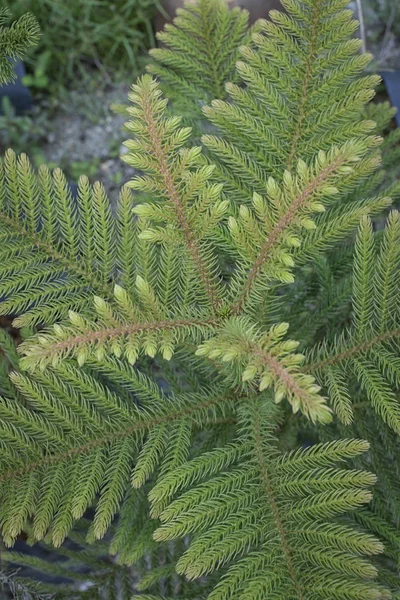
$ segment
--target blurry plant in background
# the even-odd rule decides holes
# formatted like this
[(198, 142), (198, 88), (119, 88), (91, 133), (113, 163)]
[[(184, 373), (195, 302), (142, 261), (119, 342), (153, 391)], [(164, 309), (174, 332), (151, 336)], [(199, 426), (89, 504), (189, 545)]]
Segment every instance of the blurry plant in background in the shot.
[[(102, 176), (101, 162), (109, 162), (112, 157), (117, 164), (109, 174), (120, 168), (119, 158), (109, 156), (108, 146), (114, 143), (119, 150), (122, 142), (121, 119), (112, 117), (109, 108), (110, 103), (127, 95), (127, 84), (121, 82), (132, 81), (144, 69), (148, 49), (155, 45), (154, 20), (156, 12), (163, 11), (160, 0), (0, 0), (0, 9), (12, 9), (13, 19), (24, 18), (27, 10), (35, 16), (43, 33), (39, 42), (24, 58), (27, 73), (21, 83), (31, 89), (36, 105), (34, 111), (19, 116), (10, 102), (0, 100), (0, 148), (2, 152), (10, 146), (30, 155), (36, 167), (45, 162), (51, 169), (55, 161), (62, 165), (71, 180), (77, 180), (84, 170), (89, 177)], [(63, 130), (62, 142), (55, 144), (56, 134)], [(93, 156), (87, 148), (97, 148)]]
[(22, 79), (22, 84), (33, 89), (42, 90), (48, 87), (49, 83), (49, 78), (47, 74), (48, 67), (52, 59), (52, 54), (50, 50), (46, 50), (38, 55), (37, 60), (32, 73), (25, 75)]
[[(143, 64), (143, 56), (149, 47), (154, 46), (155, 42), (152, 24), (156, 11), (161, 8), (159, 0), (77, 0), (1, 0), (0, 6), (11, 8), (16, 18), (28, 11), (35, 15), (43, 32), (45, 32), (35, 50), (29, 54), (27, 61), (28, 67), (32, 66), (33, 74), (38, 66), (38, 57), (46, 56), (46, 68), (44, 73), (58, 90), (78, 80), (85, 80), (93, 69), (99, 69), (104, 80), (108, 80), (119, 72), (130, 72), (131, 79), (135, 77)], [(39, 86), (37, 78), (30, 85)], [(40, 79), (40, 88), (44, 80)]]
[(8, 24), (10, 20), (11, 14), (7, 6), (0, 2), (0, 64), (1, 68), (0, 77), (0, 84), (2, 85), (16, 79), (12, 61), (21, 59), (27, 49), (37, 44), (39, 40), (39, 29), (36, 20), (32, 15), (26, 14), (21, 14), (19, 19), (14, 21), (11, 27), (12, 36), (9, 33)]
[(366, 40), (368, 51), (372, 52), (374, 56), (374, 63), (377, 68), (400, 68), (400, 4), (399, 0), (361, 0), (357, 3), (361, 6), (365, 23), (366, 31)]
[(36, 107), (28, 113), (24, 115), (17, 115), (15, 110), (8, 97), (4, 97), (1, 102), (0, 125), (0, 149), (3, 153), (8, 147), (16, 147), (21, 152), (25, 151), (28, 147), (34, 163), (37, 167), (43, 162), (45, 162), (40, 158), (44, 156), (41, 148), (46, 139), (51, 127), (51, 123), (46, 112), (42, 111)]

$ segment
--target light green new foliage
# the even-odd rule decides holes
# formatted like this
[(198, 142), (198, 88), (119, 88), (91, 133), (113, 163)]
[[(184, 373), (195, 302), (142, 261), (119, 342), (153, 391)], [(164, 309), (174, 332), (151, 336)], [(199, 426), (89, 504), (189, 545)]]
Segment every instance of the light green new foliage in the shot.
[[(65, 550), (86, 517), (78, 544), (88, 546), (84, 560), (107, 547), (115, 567), (109, 588), (99, 587), (101, 598), (209, 600), (388, 600), (400, 594), (397, 566), (400, 560), (399, 443), (400, 420), (399, 307), (400, 216), (392, 210), (383, 228), (376, 229), (371, 218), (384, 212), (400, 192), (396, 177), (397, 134), (386, 134), (393, 113), (388, 104), (369, 106), (379, 77), (361, 75), (370, 58), (359, 53), (360, 42), (352, 37), (357, 27), (343, 0), (283, 0), (285, 14), (274, 11), (248, 34), (246, 14), (213, 0), (189, 4), (161, 37), (166, 46), (154, 51), (151, 70), (131, 87), (126, 160), (138, 174), (123, 187), (116, 212), (112, 212), (102, 185), (82, 177), (74, 200), (61, 170), (33, 172), (27, 157), (8, 151), (2, 162), (0, 205), (1, 313), (15, 315), (14, 326), (26, 328), (17, 349), (7, 334), (0, 335), (3, 363), (0, 372), (0, 524), (4, 543), (10, 547), (23, 531), (31, 543), (42, 541)], [(201, 143), (187, 123), (193, 118), (204, 133)], [(131, 567), (123, 592), (118, 588), (123, 574)], [(99, 579), (98, 563), (93, 559), (93, 582)], [(174, 88), (173, 104), (162, 91)], [(10, 553), (7, 561), (30, 561)]]

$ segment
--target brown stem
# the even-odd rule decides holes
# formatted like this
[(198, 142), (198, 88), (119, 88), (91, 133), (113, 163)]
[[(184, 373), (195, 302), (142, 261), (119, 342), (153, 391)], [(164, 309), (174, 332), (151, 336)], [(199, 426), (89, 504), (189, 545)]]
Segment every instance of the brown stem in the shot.
[(311, 372), (319, 370), (337, 363), (348, 358), (356, 354), (366, 352), (378, 344), (389, 340), (392, 338), (400, 336), (400, 328), (395, 330), (392, 330), (374, 337), (359, 344), (350, 347), (326, 359), (307, 365), (303, 368), (303, 372)]
[(183, 232), (189, 252), (196, 267), (212, 307), (216, 311), (221, 303), (218, 297), (215, 283), (212, 278), (206, 263), (203, 258), (195, 235), (191, 228), (189, 221), (185, 213), (184, 207), (181, 201), (179, 193), (175, 186), (174, 177), (170, 169), (165, 152), (162, 145), (162, 141), (157, 131), (157, 124), (154, 117), (151, 104), (148, 99), (143, 99), (143, 108), (144, 118), (148, 128), (151, 142), (152, 150), (159, 164), (166, 195), (170, 200), (175, 210), (179, 225)]
[(142, 332), (164, 330), (188, 327), (193, 326), (209, 326), (216, 325), (218, 321), (210, 319), (206, 320), (196, 319), (179, 319), (175, 320), (169, 320), (120, 325), (116, 327), (100, 329), (101, 330), (88, 331), (82, 334), (58, 341), (53, 344), (48, 348), (44, 347), (40, 356), (52, 356), (56, 353), (65, 350), (71, 350), (79, 345), (97, 342), (103, 343), (107, 340)]
[(246, 302), (255, 285), (255, 282), (267, 258), (271, 251), (278, 243), (281, 236), (286, 229), (291, 226), (299, 210), (318, 188), (344, 161), (344, 157), (338, 157), (332, 164), (322, 169), (318, 176), (310, 182), (299, 196), (294, 200), (286, 213), (282, 215), (271, 231), (260, 251), (236, 300), (232, 307), (232, 314), (240, 314), (244, 308)]
[(273, 484), (267, 466), (263, 450), (263, 438), (259, 416), (257, 408), (254, 404), (252, 407), (252, 419), (255, 450), (262, 480), (263, 486), (271, 508), (274, 521), (276, 527), (280, 538), (286, 564), (290, 577), (299, 600), (305, 600), (305, 596), (294, 565), (292, 555), (287, 537), (287, 533), (282, 519), (280, 513)]
[(280, 361), (267, 351), (262, 351), (253, 346), (252, 345), (251, 351), (254, 355), (258, 356), (262, 362), (268, 366), (278, 379), (282, 381), (290, 392), (296, 397), (302, 400), (306, 403), (309, 399), (309, 396), (305, 390), (303, 390), (291, 373), (284, 367)]

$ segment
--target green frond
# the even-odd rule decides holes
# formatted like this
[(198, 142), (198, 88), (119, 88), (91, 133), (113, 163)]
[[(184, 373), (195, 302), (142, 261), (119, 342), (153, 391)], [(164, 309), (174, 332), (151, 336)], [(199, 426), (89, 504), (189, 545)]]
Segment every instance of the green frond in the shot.
[(160, 581), (160, 580), (171, 577), (175, 574), (175, 565), (175, 564), (157, 567), (141, 578), (138, 587), (139, 591), (144, 591), (152, 587)]
[(195, 354), (202, 356), (207, 356), (211, 359), (219, 359), (227, 374), (227, 382), (234, 388), (241, 383), (247, 393), (255, 382), (260, 391), (270, 388), (274, 389), (276, 404), (286, 397), (292, 406), (294, 412), (300, 411), (313, 421), (329, 422), (331, 418), (331, 411), (325, 404), (324, 398), (319, 395), (320, 387), (316, 385), (314, 377), (302, 373), (300, 368), (305, 356), (293, 352), (298, 346), (298, 342), (291, 340), (282, 340), (288, 329), (288, 323), (282, 323), (273, 327), (266, 333), (259, 332), (246, 318), (232, 318), (221, 331), (217, 337), (212, 338), (201, 345)]
[(69, 308), (84, 309), (89, 296), (95, 292), (108, 298), (112, 297), (113, 291), (109, 283), (109, 277), (115, 268), (114, 229), (109, 207), (101, 187), (97, 184), (91, 189), (86, 178), (80, 178), (77, 202), (73, 199), (67, 182), (62, 172), (57, 168), (52, 175), (44, 165), (35, 174), (25, 154), (18, 157), (10, 150), (6, 153), (2, 166), (4, 192), (0, 209), (0, 232), (2, 243), (0, 254), (2, 263), (0, 292), (3, 299), (0, 305), (1, 314), (14, 314), (19, 315), (15, 322), (17, 326), (54, 321), (67, 315), (66, 299), (68, 298)]
[(389, 215), (384, 234), (379, 251), (379, 256), (377, 262), (375, 276), (375, 286), (377, 297), (375, 312), (374, 316), (377, 322), (377, 326), (382, 334), (388, 327), (392, 326), (395, 321), (399, 311), (399, 306), (396, 302), (399, 292), (399, 287), (396, 281), (398, 270), (400, 263), (400, 250), (398, 242), (400, 238), (400, 214), (396, 211), (392, 211)]
[[(199, 2), (186, 4), (177, 11), (177, 16), (172, 24), (166, 24), (164, 31), (156, 34), (163, 47), (150, 50), (151, 61), (147, 68), (152, 75), (160, 78), (164, 92), (173, 102), (175, 112), (182, 115), (189, 121), (202, 119), (201, 106), (215, 98), (225, 98), (226, 94), (224, 86), (226, 81), (235, 81), (237, 77), (235, 65), (240, 55), (239, 50), (241, 45), (249, 43), (251, 34), (248, 28), (248, 11), (236, 8), (230, 10), (226, 2), (219, 0), (212, 2), (201, 0)], [(257, 30), (259, 26), (255, 25), (252, 29)]]
[(28, 13), (23, 15), (17, 20), (13, 22), (8, 26), (5, 24), (11, 19), (11, 14), (8, 8), (1, 7), (0, 12), (0, 85), (16, 80), (16, 76), (11, 60), (23, 59), (28, 48), (37, 44), (40, 32), (38, 24), (34, 16)]
[(371, 274), (375, 260), (374, 251), (374, 241), (373, 237), (372, 224), (368, 217), (364, 217), (361, 222), (355, 248), (354, 263), (353, 303), (354, 319), (354, 326), (358, 336), (362, 339), (365, 335), (366, 330), (370, 325), (373, 313), (373, 290), (374, 284)]
[(42, 369), (49, 365), (57, 366), (60, 362), (69, 357), (75, 357), (81, 366), (90, 358), (96, 358), (100, 363), (107, 354), (114, 354), (117, 358), (124, 356), (130, 364), (134, 364), (141, 353), (154, 357), (159, 351), (165, 360), (170, 360), (177, 346), (190, 339), (193, 343), (200, 342), (200, 335), (205, 334), (216, 325), (216, 320), (203, 312), (183, 316), (180, 311), (178, 318), (159, 303), (151, 288), (139, 275), (137, 284), (139, 300), (137, 308), (132, 302), (126, 292), (119, 286), (115, 287), (116, 303), (113, 305), (96, 296), (93, 307), (97, 313), (97, 321), (91, 321), (73, 311), (69, 311), (70, 325), (55, 324), (51, 330), (44, 331), (20, 345), (19, 350), (23, 355), (21, 367), (29, 370)]
[(341, 186), (346, 184), (346, 177), (367, 150), (369, 142), (353, 140), (340, 147), (333, 146), (328, 153), (321, 151), (312, 167), (308, 167), (302, 160), (298, 161), (296, 176), (291, 175), (289, 171), (284, 172), (281, 186), (271, 177), (267, 180), (264, 192), (266, 199), (256, 193), (253, 197), (253, 211), (244, 205), (240, 206), (238, 218), (230, 217), (228, 223), (233, 243), (242, 259), (238, 261), (237, 274), (231, 285), (231, 292), (233, 296), (232, 311), (237, 314), (246, 309), (250, 303), (257, 306), (264, 291), (271, 282), (292, 283), (294, 279), (291, 269), (294, 265), (293, 250), (301, 246), (301, 233), (303, 229), (307, 233), (317, 228), (313, 218), (314, 214), (324, 212), (330, 197), (340, 193)]
[[(169, 451), (157, 459), (146, 473), (149, 477), (157, 464), (161, 463), (160, 477), (165, 475), (186, 459), (191, 442), (190, 424), (207, 423), (223, 416), (232, 401), (229, 397), (203, 394), (174, 396), (169, 394), (167, 398), (151, 389), (151, 401), (139, 406), (131, 402), (126, 403), (116, 394), (87, 373), (68, 363), (64, 363), (35, 377), (14, 373), (13, 381), (19, 391), (26, 399), (27, 407), (10, 400), (2, 399), (0, 405), (2, 425), (0, 442), (12, 445), (16, 454), (4, 453), (1, 462), (2, 500), (1, 517), (3, 538), (8, 545), (14, 541), (29, 519), (33, 519), (33, 537), (41, 540), (50, 528), (53, 545), (60, 546), (74, 524), (94, 502), (96, 509), (90, 535), (97, 539), (103, 537), (124, 500), (133, 471), (134, 482), (139, 485), (136, 474), (141, 467), (140, 448), (148, 448), (160, 428), (168, 435)], [(139, 383), (138, 393), (140, 398), (146, 380), (139, 375), (135, 378)], [(135, 379), (130, 377), (130, 386), (135, 390)], [(129, 365), (125, 365), (125, 373), (129, 374)]]
[(392, 558), (398, 561), (400, 550), (400, 538), (397, 529), (388, 522), (370, 510), (366, 509), (358, 510), (354, 515), (354, 519), (369, 531), (378, 536), (384, 543), (385, 552)]
[[(148, 247), (143, 249), (145, 243), (139, 239), (140, 229), (133, 211), (135, 204), (135, 199), (131, 191), (128, 187), (124, 186), (121, 191), (118, 202), (115, 227), (116, 233), (117, 248), (116, 252), (117, 268), (120, 275), (121, 286), (126, 290), (129, 295), (135, 292), (135, 282), (138, 274), (145, 278), (148, 278), (148, 273), (143, 272), (145, 267), (148, 263), (153, 264), (155, 262)], [(148, 254), (147, 261), (143, 261), (143, 254), (147, 251)]]
[(212, 165), (200, 167), (199, 155), (201, 151), (200, 147), (183, 148), (191, 133), (190, 127), (180, 127), (181, 117), (166, 117), (166, 109), (167, 101), (162, 96), (158, 83), (147, 74), (134, 86), (129, 97), (133, 105), (127, 109), (133, 120), (128, 122), (127, 126), (137, 137), (125, 143), (130, 151), (122, 157), (129, 164), (145, 173), (137, 177), (128, 184), (134, 189), (150, 193), (156, 201), (136, 206), (133, 212), (151, 222), (151, 226), (140, 233), (140, 238), (150, 243), (171, 244), (185, 248), (187, 259), (191, 262), (193, 271), (202, 284), (203, 303), (210, 305), (215, 311), (220, 303), (221, 289), (216, 275), (217, 265), (209, 240), (228, 207), (228, 203), (219, 199), (221, 189), (220, 185), (208, 184), (213, 170)]
[[(350, 384), (351, 376), (355, 376), (361, 387), (362, 391), (378, 415), (396, 432), (400, 432), (400, 406), (397, 393), (400, 380), (399, 373), (399, 363), (397, 359), (400, 324), (398, 311), (399, 301), (399, 290), (397, 274), (400, 264), (399, 244), (400, 242), (399, 215), (398, 211), (391, 211), (379, 246), (374, 236), (370, 220), (365, 216), (361, 222), (355, 248), (353, 272), (353, 323), (351, 328), (343, 334), (332, 344), (324, 344), (313, 349), (309, 357), (309, 364), (304, 370), (315, 374), (318, 381), (327, 387), (332, 398), (333, 406), (344, 423), (350, 423), (352, 412), (350, 398), (354, 392)], [(374, 259), (377, 252), (378, 258)]]
[(302, 265), (316, 259), (322, 252), (326, 252), (333, 246), (345, 238), (351, 235), (353, 231), (357, 229), (362, 218), (366, 216), (374, 217), (381, 214), (392, 204), (392, 197), (384, 195), (373, 196), (373, 197), (346, 203), (344, 205), (340, 202), (336, 205), (329, 208), (326, 212), (319, 214), (314, 217), (316, 227), (307, 233), (307, 237), (299, 248), (295, 248), (293, 258), (297, 265)]
[[(105, 286), (112, 275), (115, 268), (115, 221), (111, 212), (111, 208), (103, 186), (98, 181), (91, 187), (86, 176), (81, 176), (78, 187), (78, 197), (79, 221), (81, 230), (80, 235), (82, 248), (81, 253), (85, 265), (89, 272), (95, 268), (102, 279)], [(120, 205), (129, 200), (126, 199), (127, 192), (122, 190), (120, 200)]]
[(325, 376), (326, 385), (330, 399), (331, 399), (333, 409), (342, 423), (346, 425), (350, 424), (353, 419), (353, 412), (349, 392), (346, 385), (346, 381), (339, 368), (335, 365), (326, 369)]
[(13, 338), (5, 329), (1, 328), (0, 331), (0, 393), (8, 397), (12, 397), (15, 396), (16, 391), (9, 377), (10, 371), (18, 367), (19, 359), (17, 352), (15, 340)]
[[(353, 510), (370, 500), (369, 486), (375, 482), (375, 477), (368, 472), (336, 469), (335, 462), (360, 454), (368, 448), (367, 442), (351, 440), (330, 444), (282, 455), (277, 450), (266, 425), (272, 419), (267, 405), (251, 399), (240, 411), (242, 428), (240, 441), (246, 446), (237, 466), (190, 488), (171, 503), (160, 515), (161, 525), (154, 533), (155, 540), (163, 541), (195, 533), (189, 548), (177, 562), (177, 571), (190, 579), (199, 578), (235, 560), (222, 577), (208, 597), (219, 600), (231, 598), (264, 598), (267, 592), (277, 598), (308, 598), (318, 588), (318, 598), (328, 597), (323, 591), (322, 581), (326, 585), (329, 598), (380, 598), (381, 587), (371, 580), (377, 575), (376, 568), (361, 556), (366, 549), (368, 554), (382, 552), (382, 545), (370, 535), (365, 535), (347, 526), (335, 524), (331, 519), (345, 512)], [(171, 473), (167, 478), (193, 485), (194, 480)], [(153, 499), (158, 500), (157, 490), (163, 490), (161, 481), (152, 492)], [(191, 467), (189, 463), (180, 468), (182, 474)], [(351, 590), (351, 595), (343, 596), (344, 589)]]
[[(234, 149), (245, 150), (248, 163), (259, 167), (265, 181), (270, 176), (279, 176), (285, 168), (291, 169), (298, 159), (308, 160), (314, 157), (311, 148), (327, 150), (332, 143), (340, 144), (351, 138), (365, 135), (373, 125), (373, 121), (361, 120), (361, 110), (373, 95), (373, 88), (379, 80), (377, 76), (358, 77), (370, 60), (370, 55), (357, 55), (360, 45), (360, 40), (349, 39), (357, 27), (350, 11), (341, 11), (338, 6), (328, 11), (326, 3), (299, 4), (295, 2), (284, 2), (287, 14), (271, 11), (271, 21), (262, 21), (261, 31), (252, 35), (253, 48), (242, 46), (242, 60), (237, 63), (238, 79), (247, 86), (243, 91), (239, 85), (229, 83), (226, 87), (232, 102), (216, 101), (205, 110), (206, 115), (218, 128)], [(217, 148), (212, 148), (223, 165), (230, 157), (219, 152)], [(257, 190), (248, 186), (249, 197)], [(236, 165), (231, 163), (230, 167), (234, 173)], [(259, 135), (264, 129), (267, 135)], [(238, 171), (238, 180), (243, 180)]]
[(137, 562), (144, 557), (147, 552), (155, 548), (156, 545), (152, 537), (156, 524), (148, 520), (145, 521), (144, 516), (147, 512), (148, 506), (146, 496), (143, 490), (133, 489), (132, 487), (127, 490), (126, 497), (121, 508), (116, 529), (109, 548), (111, 555), (116, 555), (119, 564), (130, 565)]

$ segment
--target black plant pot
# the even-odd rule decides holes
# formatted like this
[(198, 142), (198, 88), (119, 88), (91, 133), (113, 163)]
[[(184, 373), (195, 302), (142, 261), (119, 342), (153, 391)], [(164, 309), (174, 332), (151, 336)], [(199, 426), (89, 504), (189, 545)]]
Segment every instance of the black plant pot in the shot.
[(392, 71), (385, 71), (380, 73), (383, 79), (391, 102), (393, 106), (397, 108), (397, 112), (395, 118), (397, 126), (400, 127), (400, 70), (396, 70)]
[(15, 63), (14, 69), (17, 76), (17, 78), (15, 82), (0, 86), (0, 114), (3, 97), (8, 97), (15, 109), (17, 114), (20, 115), (33, 107), (33, 99), (30, 90), (22, 84), (22, 79), (26, 73), (24, 65), (21, 61)]

